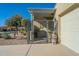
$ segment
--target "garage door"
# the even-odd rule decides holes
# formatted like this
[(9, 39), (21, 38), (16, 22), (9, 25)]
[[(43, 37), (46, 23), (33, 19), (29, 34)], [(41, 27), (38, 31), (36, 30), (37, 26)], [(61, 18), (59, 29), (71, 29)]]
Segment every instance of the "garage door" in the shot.
[(71, 49), (79, 53), (79, 8), (78, 8), (74, 10), (61, 17), (61, 43), (65, 45)]

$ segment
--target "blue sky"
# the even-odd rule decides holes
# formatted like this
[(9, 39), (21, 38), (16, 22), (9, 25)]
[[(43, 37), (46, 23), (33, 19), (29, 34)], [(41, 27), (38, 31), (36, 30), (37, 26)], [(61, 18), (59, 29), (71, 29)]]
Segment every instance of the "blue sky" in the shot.
[(28, 8), (54, 8), (55, 4), (56, 3), (0, 3), (0, 26), (4, 26), (5, 24), (5, 20), (6, 20), (12, 16), (18, 14), (20, 14), (23, 18), (27, 19), (27, 17), (30, 21), (31, 17), (28, 11)]

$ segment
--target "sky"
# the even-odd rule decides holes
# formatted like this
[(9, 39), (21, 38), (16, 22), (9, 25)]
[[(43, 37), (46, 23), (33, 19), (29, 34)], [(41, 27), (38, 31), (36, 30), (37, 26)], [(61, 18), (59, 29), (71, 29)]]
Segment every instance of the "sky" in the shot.
[(28, 13), (28, 8), (54, 8), (55, 7), (55, 3), (0, 3), (0, 26), (4, 26), (5, 25), (5, 21), (9, 18), (14, 15), (19, 14), (25, 19), (27, 19), (31, 20), (31, 17), (29, 11)]

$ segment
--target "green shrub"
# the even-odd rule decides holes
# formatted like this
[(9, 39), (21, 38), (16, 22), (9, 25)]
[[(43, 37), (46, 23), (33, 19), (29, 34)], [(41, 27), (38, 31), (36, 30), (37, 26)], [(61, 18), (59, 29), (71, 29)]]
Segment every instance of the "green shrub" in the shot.
[(26, 35), (26, 31), (24, 30), (20, 30), (20, 34), (21, 33), (24, 35)]

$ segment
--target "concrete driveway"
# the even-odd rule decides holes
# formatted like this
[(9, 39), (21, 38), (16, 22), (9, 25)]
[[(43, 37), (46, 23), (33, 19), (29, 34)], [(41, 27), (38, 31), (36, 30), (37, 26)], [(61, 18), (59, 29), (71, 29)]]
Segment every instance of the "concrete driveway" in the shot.
[(28, 56), (75, 56), (79, 55), (79, 54), (78, 54), (73, 51), (62, 45), (58, 45), (46, 44), (33, 44), (30, 49), (29, 54), (28, 52)]
[(23, 45), (10, 45), (4, 46), (0, 46), (0, 56), (25, 56), (30, 46), (30, 45), (25, 44)]
[(75, 56), (79, 55), (79, 54), (78, 54), (73, 51), (62, 45), (56, 45), (52, 46), (51, 44), (31, 44), (33, 45), (29, 44), (25, 44), (23, 45), (10, 45), (4, 46), (0, 46), (0, 56)]

